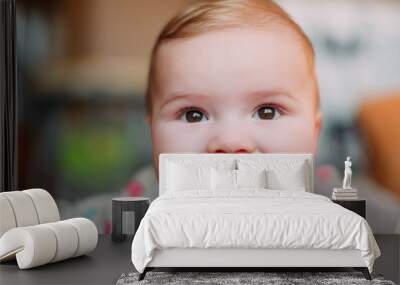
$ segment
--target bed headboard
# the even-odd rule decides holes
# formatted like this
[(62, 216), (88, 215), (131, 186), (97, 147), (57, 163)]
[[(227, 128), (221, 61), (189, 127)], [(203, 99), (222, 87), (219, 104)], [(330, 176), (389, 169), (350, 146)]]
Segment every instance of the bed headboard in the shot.
[(166, 192), (167, 170), (168, 161), (177, 161), (200, 162), (205, 160), (209, 161), (222, 160), (232, 160), (232, 162), (239, 158), (250, 159), (275, 160), (289, 160), (304, 161), (307, 169), (306, 174), (306, 192), (314, 192), (314, 156), (309, 153), (242, 153), (238, 154), (226, 153), (161, 153), (159, 157), (159, 195), (160, 195)]
[(165, 153), (159, 155), (159, 196), (166, 192), (167, 166), (169, 161), (177, 161), (200, 162), (206, 160), (210, 161), (221, 160), (230, 160), (234, 161), (239, 158), (250, 159), (275, 160), (280, 159), (285, 160), (292, 159), (298, 161), (304, 161), (307, 167), (306, 176), (307, 185), (306, 190), (308, 192), (313, 192), (314, 178), (314, 161), (312, 154), (296, 154), (292, 153), (284, 154), (267, 154), (263, 153), (251, 154), (223, 154), (193, 153)]

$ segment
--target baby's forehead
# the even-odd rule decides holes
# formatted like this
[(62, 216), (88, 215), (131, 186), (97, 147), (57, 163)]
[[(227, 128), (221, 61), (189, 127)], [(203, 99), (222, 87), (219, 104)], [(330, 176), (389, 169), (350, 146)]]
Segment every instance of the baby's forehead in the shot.
[(191, 38), (179, 40), (173, 40), (162, 45), (158, 52), (155, 69), (155, 87), (162, 93), (172, 94), (179, 93), (183, 90), (190, 90), (197, 93), (224, 93), (266, 89), (271, 90), (287, 90), (294, 93), (298, 90), (302, 89), (306, 81), (314, 80), (314, 74), (308, 60), (308, 56), (297, 38), (290, 33), (280, 33), (276, 31), (267, 31), (263, 29), (231, 29), (207, 33)]
[[(281, 25), (272, 27), (237, 27), (214, 30), (191, 37), (169, 40), (161, 44), (155, 56), (155, 62), (159, 64), (163, 64), (162, 57), (170, 57), (171, 54), (188, 55), (205, 60), (208, 64), (214, 55), (216, 56), (230, 60), (229, 56), (233, 53), (239, 58), (248, 55), (257, 55), (257, 51), (264, 51), (273, 55), (281, 55), (290, 58), (305, 59), (312, 70), (314, 66), (312, 48), (308, 47), (304, 39), (294, 30)], [(217, 53), (223, 49), (224, 53)]]

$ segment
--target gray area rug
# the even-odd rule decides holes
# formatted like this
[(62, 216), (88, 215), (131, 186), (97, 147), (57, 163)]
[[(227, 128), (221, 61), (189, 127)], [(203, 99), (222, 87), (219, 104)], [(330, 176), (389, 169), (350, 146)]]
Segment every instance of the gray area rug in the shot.
[(118, 285), (149, 284), (155, 284), (159, 285), (168, 284), (176, 285), (191, 284), (211, 284), (215, 285), (220, 284), (226, 285), (237, 284), (281, 284), (285, 285), (300, 284), (326, 284), (331, 285), (336, 284), (340, 285), (351, 284), (363, 284), (396, 285), (392, 281), (384, 280), (382, 275), (372, 275), (373, 281), (366, 280), (360, 272), (155, 272), (150, 271), (146, 275), (145, 279), (141, 281), (137, 281), (139, 273), (123, 273), (116, 284)]

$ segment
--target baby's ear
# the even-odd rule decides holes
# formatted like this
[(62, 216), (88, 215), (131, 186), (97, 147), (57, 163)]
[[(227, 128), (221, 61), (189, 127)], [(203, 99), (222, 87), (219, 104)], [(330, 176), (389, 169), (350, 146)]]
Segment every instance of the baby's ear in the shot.
[(151, 115), (147, 114), (145, 116), (145, 120), (146, 124), (150, 127), (151, 123)]

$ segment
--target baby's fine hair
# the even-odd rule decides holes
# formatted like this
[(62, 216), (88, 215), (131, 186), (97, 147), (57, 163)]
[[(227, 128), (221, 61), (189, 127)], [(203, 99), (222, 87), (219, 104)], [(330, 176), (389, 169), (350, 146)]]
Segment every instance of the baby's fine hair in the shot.
[(150, 67), (148, 77), (148, 83), (145, 97), (146, 111), (148, 115), (152, 113), (152, 89), (156, 65), (156, 60), (157, 52), (161, 45), (166, 42), (171, 40), (189, 38), (209, 32), (221, 30), (228, 28), (255, 27), (260, 27), (268, 29), (272, 29), (285, 28), (294, 32), (294, 36), (298, 36), (312, 66), (314, 65), (314, 52), (312, 44), (299, 25), (278, 5), (273, 0), (209, 0), (207, 1), (200, 1), (187, 7), (172, 18), (165, 26), (160, 33), (152, 50)]

